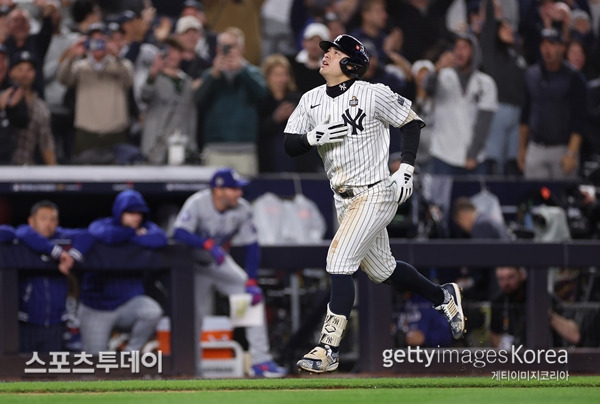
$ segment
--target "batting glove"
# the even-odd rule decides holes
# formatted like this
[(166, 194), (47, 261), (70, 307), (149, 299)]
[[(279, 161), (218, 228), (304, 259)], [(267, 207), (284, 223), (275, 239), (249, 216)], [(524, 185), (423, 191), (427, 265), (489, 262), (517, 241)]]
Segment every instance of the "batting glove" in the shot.
[(204, 246), (204, 249), (210, 252), (214, 259), (217, 265), (221, 265), (224, 262), (225, 258), (225, 253), (223, 249), (218, 245), (216, 245), (214, 240), (212, 239), (207, 239), (204, 243), (203, 248)]
[(251, 305), (255, 305), (259, 303), (263, 300), (263, 294), (261, 289), (258, 285), (256, 280), (254, 279), (249, 279), (246, 283), (246, 293), (251, 294), (252, 298)]
[(320, 145), (330, 143), (338, 143), (343, 141), (344, 137), (348, 134), (349, 128), (344, 121), (329, 123), (330, 114), (325, 121), (317, 126), (311, 131), (307, 133), (307, 140), (311, 146)]
[(392, 174), (392, 180), (396, 183), (397, 187), (396, 199), (399, 205), (407, 201), (412, 194), (413, 190), (413, 177), (414, 167), (406, 163), (402, 163), (399, 168), (396, 172)]

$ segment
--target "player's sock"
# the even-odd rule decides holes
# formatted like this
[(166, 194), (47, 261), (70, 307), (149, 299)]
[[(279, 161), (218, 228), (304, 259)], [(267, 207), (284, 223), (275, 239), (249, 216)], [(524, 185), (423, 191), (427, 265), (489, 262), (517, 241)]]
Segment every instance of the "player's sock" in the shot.
[(414, 291), (432, 302), (436, 307), (444, 302), (444, 294), (443, 290), (440, 286), (435, 284), (418, 272), (418, 270), (411, 265), (402, 261), (396, 261), (397, 263), (395, 270), (389, 278), (384, 282), (393, 286), (397, 289)]
[(355, 288), (354, 281), (351, 275), (331, 274), (331, 291), (329, 307), (333, 313), (341, 315), (348, 319), (354, 303), (355, 295)]

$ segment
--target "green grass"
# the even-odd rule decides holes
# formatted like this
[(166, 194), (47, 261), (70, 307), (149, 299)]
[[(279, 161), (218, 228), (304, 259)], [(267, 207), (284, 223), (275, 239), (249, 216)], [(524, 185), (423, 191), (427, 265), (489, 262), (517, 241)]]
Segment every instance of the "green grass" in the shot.
[(505, 403), (549, 404), (558, 403), (600, 403), (600, 377), (573, 376), (567, 381), (498, 381), (480, 377), (376, 378), (335, 378), (307, 376), (306, 377), (271, 380), (257, 379), (203, 380), (131, 380), (20, 382), (0, 382), (0, 403), (46, 403), (51, 404), (86, 403), (141, 403), (145, 404), (162, 403), (258, 403), (262, 404), (279, 403), (289, 404), (296, 403), (311, 404), (319, 402), (340, 403), (458, 403), (481, 402), (486, 404)]

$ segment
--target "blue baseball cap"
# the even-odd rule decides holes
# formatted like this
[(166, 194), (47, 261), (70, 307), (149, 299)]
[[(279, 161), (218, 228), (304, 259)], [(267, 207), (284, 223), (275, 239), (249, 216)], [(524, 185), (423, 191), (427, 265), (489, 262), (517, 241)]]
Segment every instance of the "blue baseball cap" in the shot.
[(240, 188), (245, 186), (249, 184), (249, 181), (241, 178), (236, 171), (230, 168), (224, 168), (216, 171), (213, 175), (210, 181), (211, 188)]

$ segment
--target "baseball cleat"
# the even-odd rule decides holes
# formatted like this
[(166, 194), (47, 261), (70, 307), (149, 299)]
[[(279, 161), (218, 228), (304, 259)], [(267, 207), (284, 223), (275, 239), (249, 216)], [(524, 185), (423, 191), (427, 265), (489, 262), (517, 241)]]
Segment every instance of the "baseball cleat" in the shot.
[(297, 362), (298, 369), (299, 371), (303, 370), (314, 373), (318, 373), (331, 372), (337, 369), (339, 364), (339, 352), (333, 352), (329, 345), (325, 345), (324, 347), (318, 346), (305, 355), (302, 359)]
[(437, 310), (441, 312), (446, 318), (450, 325), (452, 333), (454, 339), (460, 339), (464, 336), (465, 330), (465, 320), (462, 308), (462, 296), (460, 287), (455, 283), (448, 283), (441, 286), (444, 292), (444, 301), (441, 305), (433, 307)]

